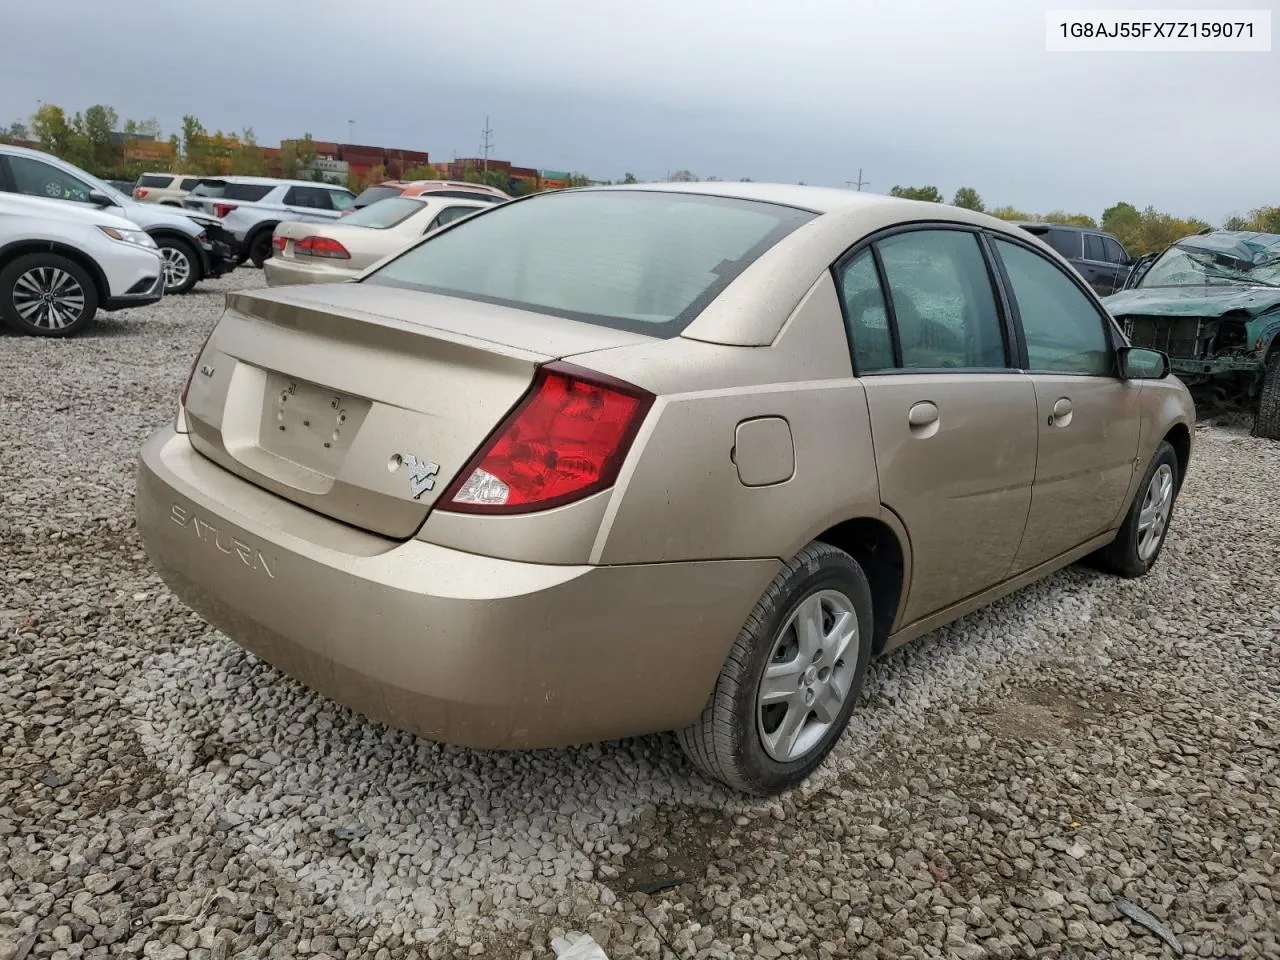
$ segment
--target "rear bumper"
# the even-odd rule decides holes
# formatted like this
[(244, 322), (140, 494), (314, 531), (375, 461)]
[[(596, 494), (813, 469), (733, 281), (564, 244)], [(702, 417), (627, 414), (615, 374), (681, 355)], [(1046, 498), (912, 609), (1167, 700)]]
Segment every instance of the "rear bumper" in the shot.
[(351, 279), (358, 275), (356, 271), (345, 270), (331, 266), (273, 257), (264, 262), (263, 270), (266, 282), (269, 286), (304, 284), (332, 283)]
[(163, 578), (181, 598), (236, 642), (321, 693), (375, 720), (434, 739), (483, 749), (558, 746), (678, 728), (694, 721), (706, 702), (730, 646), (751, 608), (779, 568), (775, 560), (720, 561), (603, 567), (528, 564), (478, 556), (419, 541), (401, 542), (374, 536), (319, 516), (245, 482), (197, 454), (185, 436), (167, 427), (143, 446), (137, 473), (137, 521), (146, 549)]

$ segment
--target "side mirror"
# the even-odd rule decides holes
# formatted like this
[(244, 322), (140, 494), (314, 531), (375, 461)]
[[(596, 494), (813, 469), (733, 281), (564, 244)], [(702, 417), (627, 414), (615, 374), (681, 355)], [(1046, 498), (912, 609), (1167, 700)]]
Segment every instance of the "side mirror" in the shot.
[(115, 201), (107, 195), (98, 191), (92, 191), (89, 195), (89, 202), (99, 207), (109, 207), (114, 205)]
[(1170, 376), (1170, 364), (1168, 356), (1161, 351), (1129, 346), (1123, 346), (1118, 351), (1118, 359), (1120, 374), (1124, 379), (1135, 380), (1158, 380)]

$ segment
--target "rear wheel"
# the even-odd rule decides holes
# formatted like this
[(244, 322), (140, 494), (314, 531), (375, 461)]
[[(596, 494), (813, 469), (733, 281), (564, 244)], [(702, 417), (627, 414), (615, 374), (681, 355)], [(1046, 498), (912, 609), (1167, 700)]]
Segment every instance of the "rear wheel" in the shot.
[(843, 732), (861, 689), (871, 651), (872, 607), (869, 585), (861, 567), (847, 554), (824, 543), (814, 543), (804, 549), (781, 571), (754, 608), (729, 653), (710, 700), (699, 720), (676, 735), (689, 758), (705, 773), (745, 792), (772, 794), (798, 784), (823, 761)]
[(1264, 439), (1280, 440), (1280, 350), (1272, 352), (1266, 363), (1255, 416), (1254, 435)]
[(188, 292), (202, 277), (199, 259), (194, 248), (185, 241), (168, 237), (162, 237), (157, 242), (163, 261), (166, 293), (180, 294)]
[(250, 240), (248, 245), (249, 257), (257, 268), (261, 268), (265, 262), (272, 254), (272, 239), (273, 231), (270, 227), (258, 231)]
[(1138, 492), (1114, 541), (1091, 556), (1093, 564), (1103, 570), (1125, 578), (1133, 578), (1143, 575), (1153, 566), (1163, 547), (1180, 483), (1178, 459), (1172, 446), (1166, 441), (1162, 441), (1151, 461), (1139, 487)]
[(0, 270), (0, 319), (17, 332), (35, 336), (64, 337), (79, 333), (92, 323), (98, 308), (98, 295), (92, 279), (82, 267), (65, 257), (51, 253), (38, 253), (19, 257)]

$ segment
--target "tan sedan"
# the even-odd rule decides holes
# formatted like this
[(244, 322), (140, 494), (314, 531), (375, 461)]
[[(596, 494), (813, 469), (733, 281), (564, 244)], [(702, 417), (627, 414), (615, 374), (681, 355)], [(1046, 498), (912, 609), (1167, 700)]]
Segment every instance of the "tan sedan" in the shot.
[(351, 279), (376, 262), (409, 246), (429, 232), (494, 205), (492, 201), (456, 197), (439, 197), (427, 195), (419, 198), (399, 197), (380, 200), (333, 223), (281, 222), (273, 232), (273, 256), (263, 264), (266, 282), (272, 286), (305, 283), (327, 283)]
[(438, 231), (354, 283), (235, 294), (194, 364), (175, 422), (145, 444), (138, 469), (137, 520), (149, 554), (173, 590), (227, 635), (306, 684), (380, 721), (436, 739), (478, 747), (545, 747), (673, 729), (700, 769), (740, 789), (771, 793), (796, 783), (821, 762), (849, 721), (870, 659), (1083, 557), (1126, 578), (1143, 574), (1158, 558), (1191, 452), (1194, 405), (1160, 353), (1131, 348), (1086, 285), (1056, 253), (1021, 230), (975, 212), (842, 190), (756, 184), (696, 183), (555, 192), (503, 204)]

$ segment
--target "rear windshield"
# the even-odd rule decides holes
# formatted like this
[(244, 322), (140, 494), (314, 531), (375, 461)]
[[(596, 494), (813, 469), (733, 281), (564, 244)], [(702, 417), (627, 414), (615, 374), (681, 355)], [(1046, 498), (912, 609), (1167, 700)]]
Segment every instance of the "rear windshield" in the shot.
[(354, 207), (362, 208), (384, 199), (399, 196), (403, 189), (399, 187), (375, 186), (364, 189), (355, 199)]
[(224, 199), (248, 202), (254, 202), (262, 199), (273, 189), (275, 185), (265, 184), (229, 183), (223, 189), (221, 195)]
[(223, 195), (226, 185), (221, 183), (204, 182), (197, 185), (189, 191), (189, 196), (196, 197), (220, 197)]
[(417, 245), (366, 279), (368, 283), (392, 285), (511, 306), (659, 337), (677, 336), (729, 283), (771, 246), (816, 215), (806, 211), (757, 201), (649, 191), (592, 191), (548, 194), (494, 208), (483, 216), (469, 218)]
[(152, 188), (167, 188), (173, 179), (171, 176), (149, 175), (142, 175), (137, 182), (137, 186)]
[(422, 210), (425, 205), (421, 200), (397, 196), (377, 201), (342, 218), (341, 223), (345, 225), (351, 225), (382, 229), (395, 226), (414, 214)]

